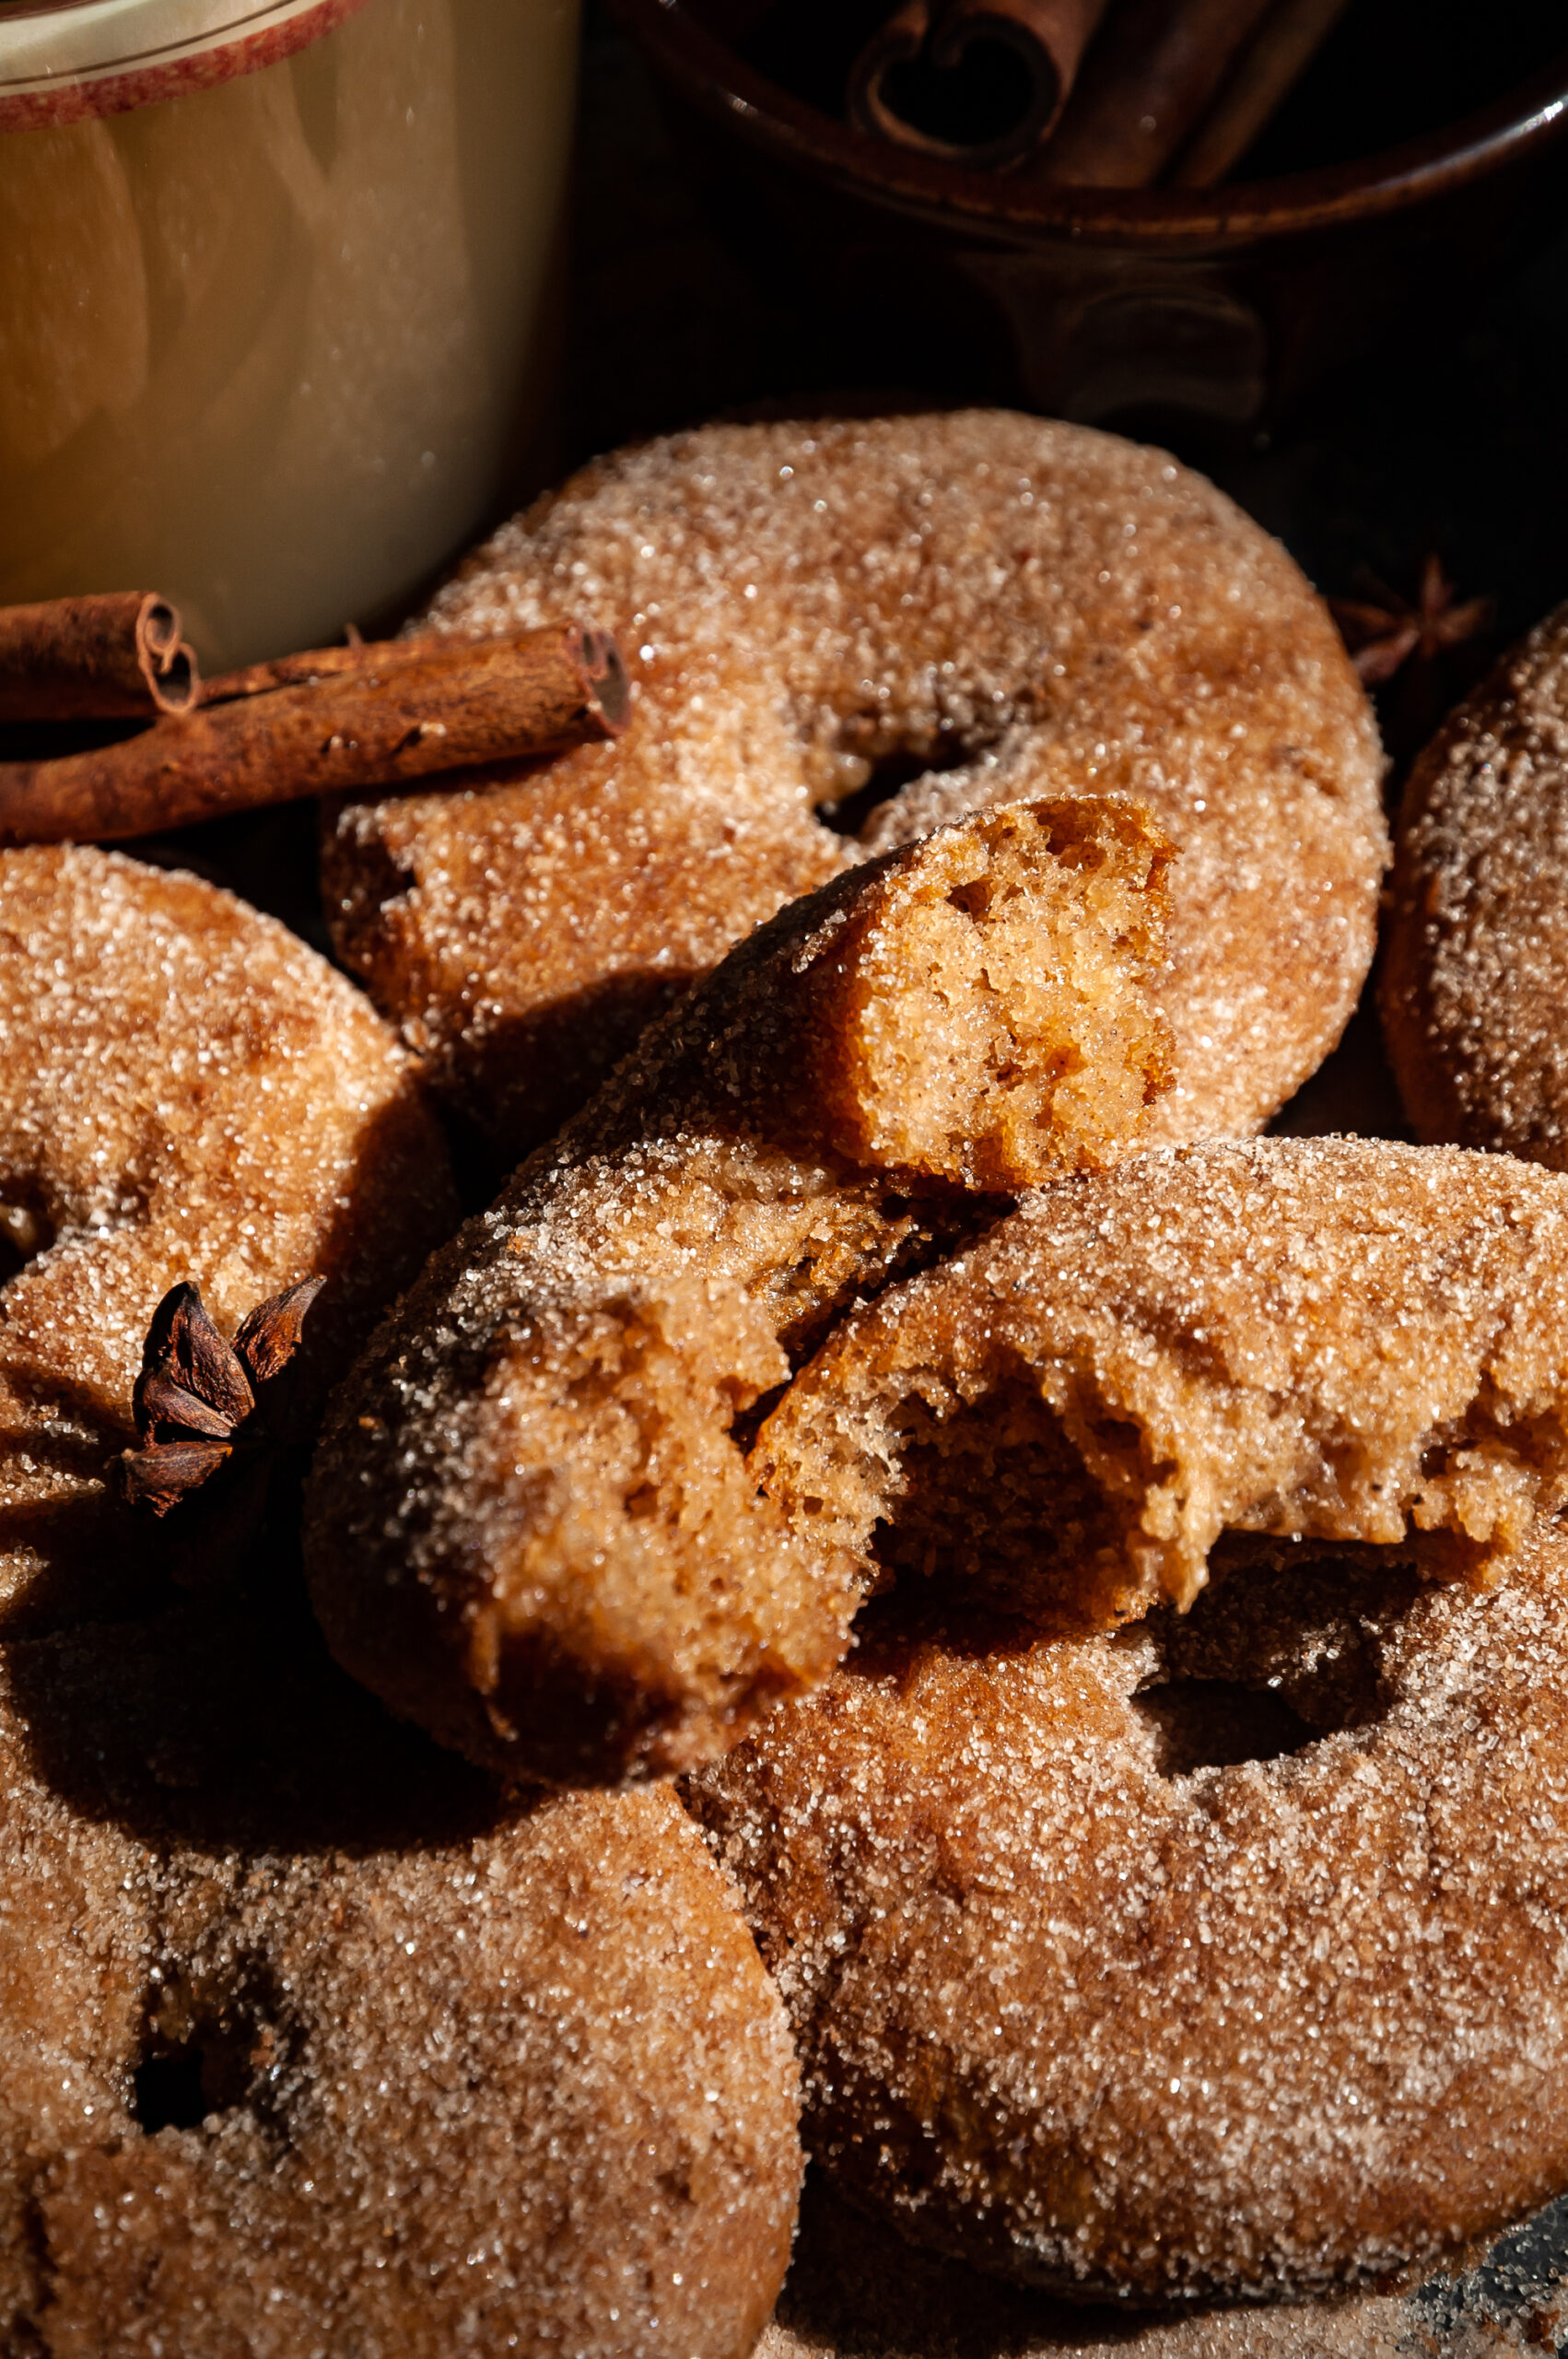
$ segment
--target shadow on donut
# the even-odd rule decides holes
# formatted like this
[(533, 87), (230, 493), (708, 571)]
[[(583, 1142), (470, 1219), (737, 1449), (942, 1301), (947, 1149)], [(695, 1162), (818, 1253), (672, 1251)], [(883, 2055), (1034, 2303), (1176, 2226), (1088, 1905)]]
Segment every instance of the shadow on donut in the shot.
[(360, 1856), (390, 1847), (418, 1850), (470, 1838), (521, 1811), (515, 1800), (503, 1814), (495, 1784), (391, 1714), (333, 1664), (290, 1572), (269, 1567), (273, 1594), (230, 1594), (174, 1602), (135, 1622), (99, 1625), (13, 1642), (5, 1649), (8, 1716), (31, 1774), (83, 1820), (111, 1824), (153, 1849), (171, 1842), (250, 1850)]
[[(1290, 1543), (1231, 1532), (1215, 1546), (1208, 1586), (1187, 1614), (1161, 1606), (1126, 1634), (1126, 1643), (1155, 1649), (1157, 1661), (1128, 1699), (1131, 1731), (1159, 1776), (1169, 1781), (1242, 1765), (1288, 1759), (1336, 1732), (1371, 1729), (1384, 1718), (1393, 1697), (1384, 1657), (1411, 1610), (1433, 1584), (1419, 1569), (1420, 1548), (1348, 1543)], [(857, 1618), (854, 1667), (867, 1677), (895, 1675), (933, 1642), (954, 1658), (980, 1663), (1027, 1656), (1044, 1641), (1083, 1634), (1082, 1618), (1059, 1610), (1012, 1616), (997, 1604), (975, 1604), (971, 1591), (933, 1565), (928, 1580), (905, 1578), (872, 1599)]]
[[(291, 1410), (302, 1432), (312, 1429), (327, 1393), (364, 1345), (383, 1309), (414, 1280), (434, 1245), (450, 1232), (454, 1208), (449, 1175), (439, 1156), (440, 1137), (423, 1097), (411, 1094), (387, 1102), (360, 1122), (355, 1156), (333, 1198), (333, 1213), (316, 1231), (313, 1272), (301, 1270), (298, 1275), (324, 1274), (328, 1281), (304, 1325), (291, 1369)], [(434, 1189), (437, 1202), (419, 1220), (410, 1218), (409, 1193), (418, 1188)], [(187, 1273), (171, 1267), (166, 1284), (172, 1285)], [(147, 1306), (148, 1320), (159, 1297)]]
[(453, 1039), (450, 1064), (441, 1074), (442, 1110), (453, 1145), (464, 1208), (483, 1209), (521, 1159), (555, 1134), (590, 1099), (616, 1063), (632, 1050), (641, 1034), (700, 978), (696, 969), (646, 967), (621, 970), (521, 1015), (500, 1017), (482, 1037)]
[[(33, 1570), (13, 1593), (0, 1600), (0, 1642), (40, 1638), (83, 1623), (115, 1625), (145, 1617), (150, 1597), (162, 1597), (168, 1586), (166, 1553), (156, 1532), (128, 1528), (124, 1512), (98, 1487), (58, 1498), (18, 1502), (0, 1509), (0, 1556), (33, 1560)], [(94, 1452), (94, 1466), (101, 1465), (101, 1450)]]
[[(915, 2351), (939, 2359), (1045, 2359), (1047, 2353), (1094, 2353), (1141, 2341), (1153, 2319), (1179, 2313), (1142, 2312), (1135, 2321), (1111, 2306), (1072, 2304), (983, 2276), (962, 2262), (910, 2246), (883, 2223), (844, 2200), (819, 2168), (808, 2169), (794, 2256), (778, 2311), (778, 2327), (790, 2336), (787, 2359), (824, 2350), (896, 2359)], [(759, 2359), (775, 2359), (766, 2343)]]

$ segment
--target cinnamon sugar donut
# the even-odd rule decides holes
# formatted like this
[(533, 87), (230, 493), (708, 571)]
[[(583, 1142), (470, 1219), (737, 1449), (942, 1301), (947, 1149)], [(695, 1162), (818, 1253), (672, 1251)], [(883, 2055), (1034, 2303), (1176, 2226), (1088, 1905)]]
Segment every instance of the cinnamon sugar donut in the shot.
[(787, 2266), (800, 2172), (797, 2073), (780, 2007), (725, 1883), (667, 1790), (498, 1802), (486, 1780), (387, 1716), (332, 1667), (276, 1564), (264, 1599), (188, 1600), (143, 1621), (0, 1644), (0, 2348), (35, 2359), (449, 2359), (455, 2352), (566, 2353), (596, 2359), (746, 2359)]
[(921, 1628), (895, 1596), (821, 1693), (786, 1706), (691, 1785), (691, 1798), (731, 1869), (790, 2011), (805, 2071), (807, 2145), (842, 2188), (910, 2237), (998, 2273), (1086, 2298), (1151, 2301), (1328, 2294), (1447, 2264), (1562, 2187), (1568, 2171), (1568, 1543), (1543, 1520), (1485, 1592), (1426, 1579), (1402, 1551), (1284, 1544), (1227, 1572), (1185, 1620), (1167, 1610), (1113, 1636), (1047, 1638), (954, 1620)]
[(735, 1430), (846, 1306), (1005, 1208), (1010, 1190), (1127, 1152), (1165, 1077), (1169, 1039), (1150, 991), (1160, 964), (1166, 845), (1134, 806), (1088, 800), (997, 808), (854, 870), (778, 914), (649, 1035), (602, 1097), (431, 1263), (334, 1400), (307, 1499), (307, 1559), (315, 1605), (339, 1661), (400, 1710), (482, 1762), (530, 1778), (614, 1778), (688, 1766), (720, 1748), (774, 1698), (819, 1678), (840, 1653), (860, 1590), (851, 1560), (784, 1526), (748, 1474)]
[(862, 1580), (906, 1580), (1026, 1613), (1119, 1623), (1166, 1599), (1189, 1607), (1227, 1534), (1407, 1546), (1422, 1565), (1485, 1584), (1539, 1514), (1568, 1501), (1568, 1181), (1504, 1157), (1332, 1137), (1162, 1151), (1039, 1190), (978, 1243), (845, 1319), (760, 1428), (749, 1468), (792, 1529), (859, 1563)]
[[(1386, 839), (1378, 800), (1379, 751), (1368, 706), (1326, 611), (1284, 552), (1208, 483), (1159, 452), (1086, 428), (991, 410), (860, 421), (712, 427), (614, 454), (586, 469), (481, 549), (433, 604), (430, 627), (485, 634), (584, 613), (619, 632), (639, 690), (626, 735), (467, 791), (350, 804), (328, 829), (323, 888), (339, 953), (430, 1063), (448, 1095), (510, 1156), (551, 1133), (666, 1002), (763, 917), (861, 856), (981, 804), (1047, 795), (1122, 792), (1147, 805), (1182, 852), (1164, 1001), (1176, 1038), (1176, 1082), (1155, 1125), (1170, 1140), (1258, 1128), (1339, 1038), (1369, 964)], [(919, 771), (855, 840), (852, 797)]]
[(146, 1573), (136, 1526), (105, 1500), (106, 1459), (131, 1439), (131, 1397), (144, 1335), (159, 1297), (180, 1278), (193, 1279), (226, 1328), (285, 1285), (315, 1271), (329, 1282), (308, 1328), (304, 1374), (318, 1394), (364, 1336), (382, 1301), (408, 1278), (454, 1219), (444, 1149), (410, 1061), (358, 992), (281, 926), (205, 883), (91, 850), (40, 849), (0, 851), (0, 1630), (33, 1626), (111, 1603)]
[(1392, 912), (1381, 984), (1381, 1013), (1389, 1055), (1410, 1122), (1422, 1138), (1509, 1151), (1560, 1169), (1568, 1168), (1568, 1063), (1561, 1036), (1568, 992), (1568, 847), (1563, 816), (1568, 771), (1568, 605), (1541, 623), (1454, 713), (1411, 769), (1398, 817)]

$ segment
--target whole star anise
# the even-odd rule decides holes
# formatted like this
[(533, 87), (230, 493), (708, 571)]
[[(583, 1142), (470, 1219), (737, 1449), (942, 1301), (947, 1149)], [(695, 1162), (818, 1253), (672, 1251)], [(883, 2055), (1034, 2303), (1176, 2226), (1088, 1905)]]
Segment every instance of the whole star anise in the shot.
[(225, 1468), (263, 1472), (275, 1450), (295, 1439), (287, 1416), (293, 1362), (305, 1316), (325, 1282), (314, 1276), (287, 1289), (248, 1315), (229, 1345), (205, 1311), (196, 1285), (182, 1282), (165, 1295), (149, 1327), (132, 1403), (140, 1448), (121, 1453), (111, 1472), (120, 1497), (161, 1517)]
[(1417, 600), (1413, 604), (1374, 576), (1366, 577), (1366, 599), (1332, 599), (1328, 602), (1362, 682), (1370, 687), (1391, 679), (1412, 655), (1432, 663), (1447, 650), (1480, 635), (1491, 621), (1493, 601), (1484, 596), (1455, 604), (1455, 591), (1438, 557), (1433, 553), (1424, 560)]

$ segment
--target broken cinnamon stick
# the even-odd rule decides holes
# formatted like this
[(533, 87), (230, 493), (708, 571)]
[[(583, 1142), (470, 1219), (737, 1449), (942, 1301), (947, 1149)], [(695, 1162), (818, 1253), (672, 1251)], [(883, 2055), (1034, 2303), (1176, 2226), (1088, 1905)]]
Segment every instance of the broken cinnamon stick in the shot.
[(180, 615), (169, 602), (154, 593), (130, 592), (0, 608), (0, 721), (43, 721), (134, 717), (186, 712), (199, 700), (200, 684), (195, 654), (182, 640)]
[(1054, 185), (1116, 187), (1146, 186), (1160, 177), (1215, 98), (1227, 72), (1264, 15), (1270, 0), (1124, 0), (1104, 25), (1052, 139), (1037, 159), (1037, 176)]
[(330, 652), (357, 660), (310, 685), (279, 687), (161, 720), (141, 734), (107, 747), (51, 761), (0, 764), (0, 843), (124, 839), (232, 812), (323, 794), (396, 787), (437, 773), (557, 751), (572, 744), (617, 735), (625, 723), (630, 691), (618, 649), (609, 634), (572, 625), (554, 627), (508, 640), (427, 640)]
[(1349, 0), (1277, 0), (1228, 75), (1212, 107), (1201, 121), (1170, 177), (1175, 185), (1204, 187), (1221, 181), (1258, 137), (1343, 13)]
[[(863, 127), (900, 145), (981, 167), (1000, 168), (1021, 161), (1049, 133), (1071, 89), (1085, 46), (1107, 0), (905, 0), (861, 51), (851, 71), (848, 95), (850, 116)], [(999, 92), (980, 88), (987, 65), (983, 44), (1000, 44), (1022, 65), (1017, 100), (1000, 124), (984, 120), (996, 108)], [(920, 103), (935, 96), (942, 114), (966, 130), (936, 131), (930, 108)]]

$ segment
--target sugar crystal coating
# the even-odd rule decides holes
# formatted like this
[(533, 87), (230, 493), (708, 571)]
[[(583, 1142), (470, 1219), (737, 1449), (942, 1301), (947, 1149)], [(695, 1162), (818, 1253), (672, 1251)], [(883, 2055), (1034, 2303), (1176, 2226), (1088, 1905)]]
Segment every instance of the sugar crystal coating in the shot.
[[(1339, 1038), (1370, 961), (1386, 837), (1378, 801), (1379, 752), (1368, 706), (1326, 611), (1283, 551), (1208, 483), (1158, 452), (1079, 427), (980, 410), (856, 421), (712, 427), (617, 452), (581, 472), (473, 557), (431, 607), (435, 628), (490, 634), (578, 616), (618, 630), (638, 688), (627, 736), (469, 791), (349, 805), (325, 839), (324, 890), (339, 951), (474, 1120), (513, 1155), (548, 1135), (586, 1097), (649, 1017), (759, 920), (858, 857), (987, 802), (1112, 792), (1144, 803), (1181, 851), (1164, 1003), (1176, 1037), (1176, 1083), (1155, 1126), (1168, 1139), (1258, 1128)], [(911, 765), (926, 772), (874, 813), (860, 844), (817, 816)]]
[(1380, 996), (1385, 1035), (1406, 1109), (1420, 1137), (1479, 1147), (1501, 1147), (1559, 1169), (1568, 1168), (1568, 1066), (1561, 1039), (1568, 983), (1568, 606), (1541, 623), (1450, 718), (1410, 771), (1398, 817), (1392, 913)]
[(435, 1260), (338, 1395), (312, 1476), (306, 1523), (311, 1591), (335, 1654), (396, 1708), (476, 1757), (513, 1773), (578, 1780), (684, 1767), (719, 1749), (761, 1708), (821, 1676), (841, 1650), (859, 1591), (848, 1560), (785, 1526), (749, 1476), (734, 1428), (843, 1309), (1006, 1204), (1005, 1190), (1127, 1152), (1166, 1075), (1168, 1034), (1150, 992), (1160, 960), (1166, 846), (1136, 808), (1087, 800), (996, 808), (858, 868), (779, 914), (654, 1031), (591, 1107)]

